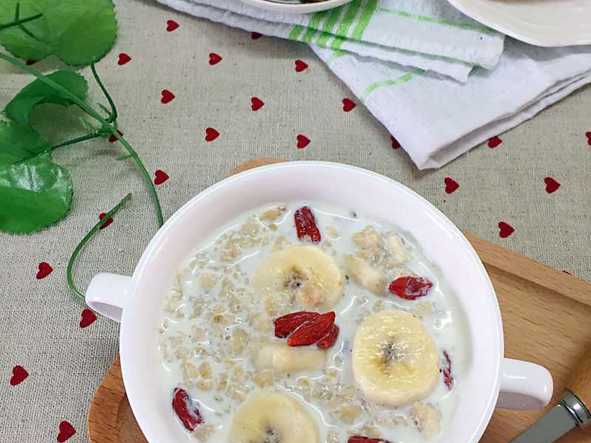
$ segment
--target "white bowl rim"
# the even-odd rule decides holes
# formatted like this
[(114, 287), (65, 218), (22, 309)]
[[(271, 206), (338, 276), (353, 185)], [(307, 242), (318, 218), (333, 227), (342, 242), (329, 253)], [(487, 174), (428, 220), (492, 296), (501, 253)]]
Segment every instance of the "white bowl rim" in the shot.
[(296, 4), (292, 5), (286, 4), (274, 3), (263, 0), (242, 0), (244, 3), (263, 9), (278, 13), (299, 14), (304, 14), (326, 10), (338, 7), (351, 2), (353, 0), (326, 0), (318, 3)]
[[(544, 3), (540, 2), (516, 1), (511, 2), (476, 0), (448, 0), (448, 2), (461, 12), (486, 26), (516, 39), (532, 45), (546, 47), (559, 47), (591, 44), (591, 31), (587, 25), (589, 19), (585, 18), (591, 10), (590, 6), (581, 0), (571, 0), (567, 3), (557, 0), (548, 0)], [(559, 16), (548, 14), (548, 9), (561, 7)], [(552, 24), (540, 18), (552, 16)]]
[[(483, 398), (483, 406), (479, 421), (470, 426), (473, 430), (471, 436), (466, 442), (453, 442), (457, 443), (476, 443), (483, 434), (492, 416), (499, 395), (502, 358), (504, 354), (504, 343), (501, 313), (492, 283), (477, 253), (459, 229), (438, 209), (427, 200), (406, 186), (386, 176), (358, 167), (341, 163), (322, 161), (289, 161), (257, 167), (228, 177), (203, 190), (192, 198), (172, 215), (154, 236), (144, 251), (133, 273), (131, 295), (126, 302), (121, 319), (120, 338), (120, 356), (123, 379), (130, 405), (141, 429), (149, 442), (159, 442), (161, 436), (156, 429), (156, 425), (146, 418), (147, 410), (139, 399), (145, 386), (135, 380), (130, 372), (134, 369), (133, 348), (128, 349), (128, 340), (133, 337), (132, 318), (134, 311), (133, 302), (139, 298), (134, 296), (138, 283), (146, 270), (155, 251), (161, 246), (163, 241), (178, 222), (190, 213), (193, 207), (206, 198), (228, 186), (272, 171), (302, 168), (335, 168), (366, 176), (368, 179), (384, 181), (418, 201), (433, 215), (437, 218), (462, 246), (479, 270), (483, 286), (490, 297), (490, 311), (495, 327), (492, 333), (496, 340), (493, 349), (489, 349), (495, 357), (494, 364), (489, 368), (493, 378), (483, 381), (482, 385), (487, 385), (486, 394)], [(481, 350), (475, 349), (481, 356)]]

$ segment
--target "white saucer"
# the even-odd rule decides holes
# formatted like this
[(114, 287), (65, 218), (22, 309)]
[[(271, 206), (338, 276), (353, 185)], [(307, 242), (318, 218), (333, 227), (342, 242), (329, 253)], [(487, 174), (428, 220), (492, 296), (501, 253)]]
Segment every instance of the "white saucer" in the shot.
[(591, 0), (447, 0), (465, 14), (482, 23), (505, 34), (530, 44), (541, 46), (566, 46), (591, 44)]
[(241, 0), (245, 3), (267, 10), (280, 13), (288, 13), (301, 14), (315, 12), (329, 9), (337, 7), (350, 2), (351, 0), (327, 0), (319, 2), (302, 4), (296, 4), (292, 5), (288, 4), (274, 3), (262, 0)]

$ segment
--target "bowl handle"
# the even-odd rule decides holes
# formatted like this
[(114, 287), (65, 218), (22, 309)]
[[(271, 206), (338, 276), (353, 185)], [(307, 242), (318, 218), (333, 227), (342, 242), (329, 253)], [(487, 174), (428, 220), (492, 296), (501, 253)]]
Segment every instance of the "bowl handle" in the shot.
[(117, 274), (107, 273), (99, 273), (91, 281), (86, 291), (85, 299), (88, 306), (96, 312), (117, 322), (120, 322), (124, 305), (129, 295), (132, 282), (132, 277)]
[(497, 403), (497, 407), (501, 408), (522, 410), (535, 409), (540, 409), (546, 406), (549, 402), (553, 393), (553, 381), (550, 372), (545, 368), (539, 365), (529, 362), (505, 358), (502, 364), (500, 395)]

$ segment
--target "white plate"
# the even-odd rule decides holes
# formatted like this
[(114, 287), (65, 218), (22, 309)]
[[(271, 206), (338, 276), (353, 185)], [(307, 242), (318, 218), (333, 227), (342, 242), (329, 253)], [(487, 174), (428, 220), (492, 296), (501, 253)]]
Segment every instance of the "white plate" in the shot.
[(524, 42), (540, 46), (565, 46), (591, 44), (591, 0), (447, 0), (454, 6), (468, 16), (494, 29)]
[(327, 0), (315, 3), (297, 4), (292, 5), (288, 4), (275, 3), (263, 0), (241, 0), (245, 3), (264, 9), (280, 13), (299, 13), (301, 14), (315, 12), (329, 9), (337, 7), (352, 1), (353, 0)]

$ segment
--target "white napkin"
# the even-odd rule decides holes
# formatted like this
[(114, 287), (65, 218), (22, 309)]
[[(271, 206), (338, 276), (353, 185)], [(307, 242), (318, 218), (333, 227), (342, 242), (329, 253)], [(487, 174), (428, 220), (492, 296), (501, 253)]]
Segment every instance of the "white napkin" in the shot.
[[(414, 68), (359, 55), (339, 49), (327, 48), (312, 44), (312, 48), (347, 85), (381, 123), (397, 138), (419, 169), (438, 168), (491, 137), (516, 126), (591, 81), (591, 46), (563, 48), (538, 48), (508, 39), (504, 51), (497, 66), (491, 71), (477, 67), (465, 84), (426, 72), (425, 68)], [(198, 3), (214, 0), (157, 0), (191, 14), (245, 29), (273, 35), (276, 24)], [(432, 0), (411, 0), (419, 6), (424, 4), (433, 7)], [(218, 0), (215, 5), (231, 3), (236, 7), (238, 0)], [(406, 4), (406, 0), (384, 0), (380, 3)], [(268, 13), (260, 12), (266, 18)]]
[(157, 0), (178, 10), (250, 31), (255, 31), (268, 35), (300, 41), (331, 49), (342, 50), (406, 66), (418, 68), (450, 77), (464, 83), (474, 66), (481, 66), (490, 69), (497, 64), (503, 50), (503, 35), (491, 30), (464, 16), (442, 0), (356, 0), (340, 8), (308, 15), (278, 14), (247, 5), (239, 0)]
[(419, 169), (438, 168), (491, 137), (516, 126), (591, 81), (591, 47), (553, 48), (540, 48), (507, 39), (505, 51), (498, 66), (492, 71), (479, 70), (472, 75), (467, 83), (462, 85), (452, 81), (438, 79), (415, 70), (343, 53), (335, 55), (332, 51), (312, 46), (314, 50), (351, 89), (355, 94), (402, 145)]

